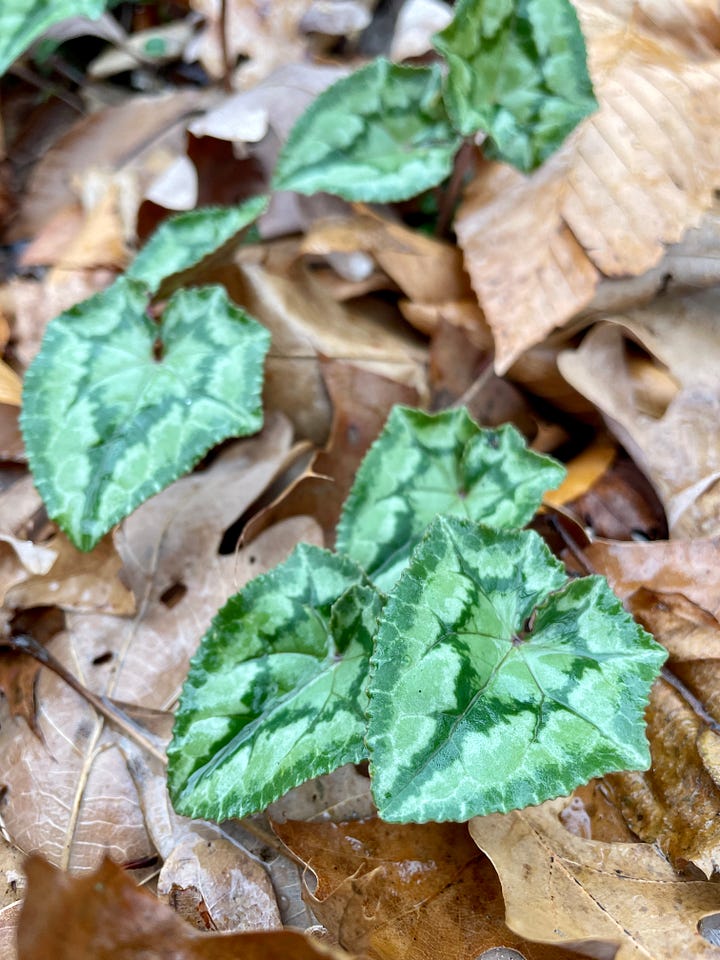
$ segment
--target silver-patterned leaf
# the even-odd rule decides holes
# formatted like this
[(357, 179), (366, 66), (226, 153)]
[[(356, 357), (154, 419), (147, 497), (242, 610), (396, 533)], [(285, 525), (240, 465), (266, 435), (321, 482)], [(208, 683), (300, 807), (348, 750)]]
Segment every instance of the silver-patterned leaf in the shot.
[(528, 806), (571, 791), (581, 783), (614, 770), (648, 768), (650, 759), (643, 717), (651, 686), (667, 654), (623, 609), (603, 578), (594, 576), (570, 581), (538, 535), (530, 531), (498, 531), (454, 518), (440, 517), (432, 524), (390, 597), (380, 621), (371, 668), (368, 740), (375, 801), (382, 817), (391, 821), (466, 820), (474, 816)]
[(269, 346), (269, 333), (230, 301), (221, 286), (182, 290), (172, 297), (158, 325), (148, 317), (146, 285), (122, 277), (106, 290), (50, 321), (41, 350), (25, 376), (21, 424), (30, 467), (49, 514), (81, 550), (90, 550), (113, 525), (189, 469), (213, 446), (227, 437), (252, 434), (262, 427), (261, 394), (264, 358)]
[(319, 548), (301, 543), (284, 563), (249, 584), (222, 608), (194, 657), (177, 712), (173, 740), (169, 749), (169, 787), (175, 808), (184, 815), (217, 819), (242, 816), (263, 808), (302, 782), (367, 756), (364, 743), (368, 664), (382, 600), (353, 561)]
[(521, 435), (510, 425), (482, 430), (462, 408), (431, 415), (415, 409), (395, 407), (383, 431), (366, 456), (358, 472), (338, 525), (336, 546), (362, 566), (380, 589), (388, 592), (407, 563), (412, 549), (437, 514), (455, 515), (497, 527), (520, 527), (529, 521), (537, 510), (545, 492), (559, 485), (565, 474), (564, 467), (553, 459), (528, 450)]

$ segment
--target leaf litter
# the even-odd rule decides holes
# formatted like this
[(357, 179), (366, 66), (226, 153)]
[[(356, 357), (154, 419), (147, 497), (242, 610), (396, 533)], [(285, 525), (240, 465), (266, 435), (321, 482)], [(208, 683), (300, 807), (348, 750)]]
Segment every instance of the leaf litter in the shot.
[[(257, 438), (229, 445), (133, 513), (89, 555), (82, 555), (50, 524), (25, 472), (17, 436), (0, 449), (0, 588), (4, 593), (3, 631), (26, 630), (123, 721), (118, 727), (38, 663), (0, 653), (2, 822), (8, 836), (7, 894), (0, 909), (0, 950), (12, 958), (23, 885), (18, 852), (41, 854), (69, 875), (30, 860), (30, 896), (20, 930), (20, 956), (102, 956), (95, 933), (112, 943), (108, 956), (134, 958), (149, 945), (185, 956), (224, 956), (237, 947), (244, 955), (405, 957), (509, 955), (539, 960), (603, 949), (620, 957), (713, 956), (713, 916), (720, 908), (713, 878), (720, 870), (720, 722), (717, 571), (717, 302), (719, 160), (717, 145), (720, 24), (711, 3), (576, 0), (600, 108), (541, 169), (527, 177), (468, 151), (455, 162), (464, 189), (430, 192), (422, 203), (368, 208), (327, 197), (275, 196), (254, 241), (189, 271), (189, 282), (217, 282), (273, 333), (264, 398), (267, 426)], [(283, 848), (263, 819), (218, 826), (177, 817), (168, 802), (161, 755), (190, 655), (219, 605), (257, 573), (276, 565), (302, 540), (330, 547), (337, 517), (360, 461), (395, 403), (466, 403), (489, 426), (511, 418), (538, 446), (568, 462), (571, 480), (537, 523), (552, 544), (561, 520), (582, 533), (582, 542), (557, 547), (571, 571), (605, 573), (629, 612), (670, 651), (666, 673), (653, 689), (647, 715), (652, 766), (648, 772), (612, 774), (568, 799), (471, 821), (472, 844), (464, 824), (404, 826), (374, 820), (368, 778), (352, 765), (298, 787), (269, 810)], [(321, 91), (380, 47), (394, 59), (425, 57), (452, 14), (446, 4), (406, 0), (393, 32), (371, 3), (228, 3), (225, 51), (219, 5), (191, 3), (205, 19), (181, 21), (184, 48), (142, 63), (112, 90), (92, 69), (82, 83), (84, 117), (62, 121), (32, 170), (14, 167), (24, 186), (4, 240), (31, 242), (0, 292), (9, 409), (49, 319), (108, 284), (167, 211), (263, 193), (293, 121)], [(9, 164), (34, 116), (18, 122), (4, 106)], [(202, 89), (185, 71), (198, 65), (226, 86)], [(133, 884), (160, 872), (151, 885), (176, 913)], [(319, 928), (323, 943), (279, 927)], [(124, 875), (101, 863), (106, 855), (133, 868)], [(140, 37), (151, 24), (135, 20), (125, 37)], [(303, 474), (301, 452), (317, 451)], [(219, 930), (268, 930), (217, 937)], [(301, 892), (296, 863), (308, 865)]]

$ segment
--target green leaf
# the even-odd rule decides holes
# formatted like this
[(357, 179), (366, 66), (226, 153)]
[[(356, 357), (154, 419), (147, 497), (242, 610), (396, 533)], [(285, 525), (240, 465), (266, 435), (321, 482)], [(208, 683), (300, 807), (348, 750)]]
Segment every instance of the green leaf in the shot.
[(259, 217), (268, 206), (268, 196), (258, 196), (250, 199), (236, 207), (204, 207), (169, 218), (160, 225), (128, 268), (126, 275), (147, 285), (151, 292), (156, 293), (163, 280), (195, 265), (219, 249), (239, 232)]
[[(255, 433), (262, 425), (261, 393), (264, 358), (269, 346), (269, 333), (230, 301), (221, 286), (183, 290), (173, 295), (159, 325), (146, 316), (147, 292), (145, 285), (122, 277), (106, 290), (50, 321), (41, 350), (25, 376), (21, 425), (31, 471), (50, 515), (81, 550), (90, 550), (113, 525), (189, 469), (214, 445), (225, 438)], [(162, 346), (162, 359), (155, 359), (156, 346)]]
[(582, 119), (598, 108), (587, 69), (585, 45), (575, 11), (569, 0), (459, 0), (453, 22), (435, 37), (435, 47), (448, 59), (449, 71), (445, 99), (452, 122), (466, 136), (483, 130), (491, 138), (485, 152), (526, 172), (534, 169), (556, 150)]
[(316, 547), (300, 544), (285, 563), (251, 582), (222, 608), (192, 661), (176, 717), (173, 740), (169, 748), (169, 787), (175, 808), (182, 814), (222, 819), (241, 816), (263, 808), (301, 782), (367, 756), (364, 743), (367, 674), (373, 635), (382, 604), (378, 593), (366, 585), (362, 571), (348, 559)]
[(441, 95), (441, 74), (438, 66), (418, 68), (396, 66), (383, 59), (379, 59), (334, 84), (316, 99), (295, 125), (278, 161), (273, 185), (276, 190), (291, 190), (306, 194), (329, 192), (350, 200), (376, 202), (407, 199), (441, 182), (450, 174), (460, 139), (449, 123)]
[(650, 759), (642, 716), (652, 684), (667, 654), (623, 609), (603, 578), (594, 576), (567, 582), (561, 565), (532, 531), (497, 531), (454, 518), (440, 517), (432, 524), (389, 599), (380, 622), (371, 668), (368, 743), (371, 754), (374, 796), (381, 816), (389, 821), (463, 820), (493, 812), (525, 807), (571, 791), (580, 783), (614, 770), (648, 768)]
[(412, 550), (433, 518), (440, 513), (460, 516), (495, 527), (520, 527), (532, 519), (546, 491), (559, 485), (566, 473), (563, 466), (550, 458), (533, 453), (526, 448), (523, 438), (511, 425), (482, 430), (462, 408), (433, 415), (409, 408), (395, 407), (383, 431), (363, 461), (342, 512), (337, 532), (337, 549), (355, 559), (381, 589), (388, 592), (407, 563)]
[(71, 17), (84, 16), (94, 20), (101, 17), (107, 5), (107, 0), (5, 0), (0, 6), (0, 74), (5, 73), (10, 65), (49, 27)]

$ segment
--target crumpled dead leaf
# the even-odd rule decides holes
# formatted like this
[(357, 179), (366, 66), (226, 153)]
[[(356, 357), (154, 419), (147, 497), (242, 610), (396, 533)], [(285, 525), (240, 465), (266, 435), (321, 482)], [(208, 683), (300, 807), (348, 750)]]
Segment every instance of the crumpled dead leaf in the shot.
[(233, 299), (244, 307), (272, 333), (272, 344), (267, 358), (263, 399), (265, 409), (281, 411), (292, 420), (299, 435), (310, 439), (319, 445), (325, 442), (330, 428), (331, 410), (321, 372), (320, 357), (351, 361), (355, 366), (380, 375), (416, 391), (422, 403), (427, 393), (425, 363), (427, 350), (404, 330), (388, 326), (377, 316), (368, 316), (335, 301), (301, 264), (294, 264), (281, 276), (257, 264), (241, 262), (231, 267), (222, 267), (208, 277), (223, 283)]
[(327, 947), (299, 932), (290, 930), (220, 935), (201, 933), (190, 926), (165, 904), (137, 885), (120, 867), (106, 859), (95, 873), (82, 877), (66, 875), (35, 855), (27, 862), (28, 890), (18, 929), (18, 948), (19, 960), (121, 960), (143, 960), (151, 955), (159, 960), (236, 960), (240, 955), (246, 960), (350, 960), (349, 955)]
[(482, 950), (502, 947), (518, 950), (530, 960), (559, 960), (579, 956), (555, 948), (529, 942), (512, 934), (503, 923), (503, 899), (495, 873), (487, 859), (478, 855), (464, 824), (395, 825), (372, 819), (339, 823), (290, 821), (273, 827), (294, 854), (302, 859), (317, 877), (317, 888), (305, 898), (338, 945), (380, 960), (424, 960), (438, 956), (446, 960), (474, 960)]
[[(645, 308), (632, 311), (595, 326), (576, 350), (563, 352), (558, 359), (559, 369), (572, 386), (595, 404), (605, 418), (609, 427), (653, 484), (666, 511), (671, 536), (687, 538), (713, 536), (720, 532), (720, 443), (715, 426), (720, 416), (720, 343), (717, 336), (717, 312), (720, 302), (718, 291), (711, 290), (693, 296), (662, 299)], [(633, 367), (633, 349), (626, 340), (642, 345), (657, 369), (649, 392), (648, 383)]]
[[(225, 7), (219, 0), (191, 0), (191, 8), (205, 18), (206, 27), (198, 52), (199, 60), (210, 76), (219, 79), (225, 77), (226, 65), (223, 49), (225, 44), (228, 61), (232, 68), (241, 55), (244, 61), (234, 73), (234, 86), (241, 88), (251, 86), (260, 81), (278, 66), (303, 60), (307, 40), (301, 35), (300, 24), (314, 0), (271, 0), (263, 4), (255, 0), (236, 0)], [(222, 11), (226, 9), (226, 21), (222, 23)]]
[(201, 825), (188, 831), (164, 862), (157, 883), (157, 892), (186, 920), (199, 929), (226, 932), (280, 929), (282, 925), (272, 884), (266, 868), (252, 858), (229, 838), (205, 829)]
[[(205, 471), (185, 477), (140, 507), (123, 525), (116, 540), (139, 609), (133, 619), (97, 614), (68, 613), (66, 629), (48, 647), (89, 689), (124, 702), (163, 711), (171, 708), (187, 671), (189, 657), (219, 606), (254, 574), (284, 558), (300, 535), (312, 539), (307, 522), (291, 521), (283, 536), (271, 531), (239, 557), (217, 555), (222, 533), (268, 484), (284, 458), (291, 439), (288, 422), (275, 417), (258, 437), (234, 444)], [(22, 721), (3, 718), (0, 734), (0, 766), (7, 789), (3, 807), (4, 822), (13, 841), (26, 852), (39, 851), (53, 862), (76, 871), (92, 869), (107, 853), (122, 861), (141, 860), (155, 852), (147, 834), (152, 825), (154, 843), (162, 844), (162, 830), (138, 800), (138, 789), (128, 768), (129, 744), (55, 675), (43, 670), (38, 681), (39, 725), (44, 742), (37, 740)]]
[(576, 0), (576, 8), (587, 43), (590, 69), (600, 107), (538, 171), (527, 178), (504, 164), (483, 163), (460, 206), (455, 226), (470, 276), (496, 340), (496, 371), (503, 373), (521, 353), (590, 304), (602, 273), (607, 276), (643, 274), (661, 259), (666, 244), (678, 242), (688, 228), (696, 226), (714, 200), (714, 188), (720, 184), (720, 143), (713, 132), (720, 122), (720, 59), (702, 31), (717, 29), (717, 12), (696, 15), (676, 2), (636, 14), (636, 4)]
[[(106, 107), (79, 120), (36, 164), (27, 185), (20, 210), (9, 231), (9, 240), (20, 240), (36, 236), (44, 225), (61, 209), (76, 202), (81, 192), (75, 179), (77, 172), (95, 169), (109, 173), (130, 173), (136, 184), (134, 203), (135, 211), (146, 186), (184, 148), (185, 132), (184, 122), (195, 110), (208, 103), (212, 96), (207, 92), (187, 88), (158, 96), (132, 97), (122, 104)], [(122, 180), (126, 202), (131, 200), (127, 180)]]
[(506, 922), (518, 935), (552, 944), (562, 944), (616, 960), (676, 960), (680, 957), (712, 960), (718, 950), (700, 935), (696, 926), (702, 917), (720, 910), (720, 891), (716, 883), (680, 877), (654, 847), (643, 844), (607, 843), (579, 838), (565, 829), (559, 817), (569, 800), (560, 798), (525, 810), (471, 819), (470, 832), (478, 846), (490, 857), (500, 877), (506, 908)]

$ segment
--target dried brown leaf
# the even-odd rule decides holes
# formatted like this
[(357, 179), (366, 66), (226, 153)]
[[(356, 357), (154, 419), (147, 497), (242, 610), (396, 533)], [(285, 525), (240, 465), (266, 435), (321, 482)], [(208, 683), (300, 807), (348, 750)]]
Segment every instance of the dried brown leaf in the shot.
[(343, 823), (307, 823), (297, 821), (274, 825), (279, 836), (318, 878), (317, 889), (306, 894), (307, 901), (335, 941), (347, 949), (362, 952), (375, 960), (424, 960), (441, 957), (445, 960), (473, 960), (485, 949), (504, 947), (521, 951), (528, 960), (559, 960), (578, 956), (547, 946), (531, 943), (512, 934), (504, 924), (502, 897), (495, 872), (485, 857), (479, 856), (464, 824), (389, 825), (375, 818)]
[(94, 874), (79, 878), (64, 874), (38, 857), (32, 857), (27, 863), (28, 891), (18, 930), (18, 960), (119, 960), (144, 960), (150, 956), (157, 960), (236, 960), (240, 955), (246, 960), (349, 960), (348, 955), (326, 947), (299, 932), (283, 931), (221, 935), (204, 934), (194, 929), (165, 904), (137, 884), (118, 866), (107, 859)]
[(174, 848), (164, 863), (158, 878), (157, 891), (183, 918), (199, 929), (226, 932), (280, 929), (282, 925), (272, 884), (266, 868), (248, 855), (246, 851), (227, 837), (218, 836), (200, 826), (190, 830)]
[(560, 799), (520, 811), (477, 818), (470, 822), (470, 831), (478, 846), (489, 856), (499, 874), (506, 906), (506, 921), (514, 932), (529, 939), (575, 947), (598, 957), (614, 956), (615, 960), (675, 960), (679, 958), (714, 958), (718, 949), (698, 934), (697, 923), (704, 915), (717, 913), (720, 902), (717, 884), (680, 877), (654, 847), (642, 844), (608, 843), (578, 838), (565, 829), (559, 816), (569, 801)]
[(577, 0), (576, 6), (588, 45), (590, 68), (601, 109), (582, 124), (561, 150), (528, 178), (501, 164), (482, 165), (459, 210), (455, 227), (472, 281), (496, 340), (496, 369), (503, 373), (521, 353), (590, 304), (601, 276), (641, 275), (661, 260), (666, 244), (678, 242), (688, 228), (697, 226), (704, 212), (712, 206), (720, 177), (720, 144), (713, 132), (720, 121), (720, 60), (702, 33), (707, 24), (671, 2), (658, 16), (654, 8), (635, 16), (635, 4)]
[(321, 372), (321, 357), (351, 361), (355, 367), (380, 375), (417, 392), (422, 402), (426, 395), (425, 349), (406, 330), (390, 327), (379, 315), (368, 316), (335, 301), (300, 263), (280, 275), (255, 264), (241, 263), (236, 267), (220, 269), (217, 276), (226, 286), (231, 296), (271, 331), (272, 342), (266, 365), (264, 400), (265, 408), (280, 410), (292, 420), (299, 434), (321, 445), (329, 433), (331, 411)]
[(151, 181), (176, 155), (184, 151), (185, 129), (184, 122), (193, 112), (208, 102), (208, 93), (187, 88), (158, 96), (134, 97), (119, 105), (106, 107), (81, 119), (45, 154), (34, 168), (29, 180), (18, 217), (12, 224), (10, 239), (23, 239), (36, 236), (44, 225), (62, 208), (77, 201), (80, 197), (75, 178), (78, 172), (94, 168), (114, 172), (124, 171), (136, 184), (136, 204)]
[[(666, 512), (671, 536), (687, 538), (713, 536), (720, 531), (718, 500), (720, 488), (720, 444), (715, 426), (720, 415), (720, 353), (716, 317), (720, 298), (715, 290), (693, 296), (664, 299), (648, 307), (612, 318), (610, 323), (595, 326), (576, 350), (563, 352), (558, 361), (562, 375), (603, 413), (609, 427), (653, 484)], [(648, 411), (646, 385), (635, 378), (631, 360), (636, 347), (627, 344), (628, 340), (639, 344), (662, 370), (666, 370), (680, 387), (664, 408)], [(663, 404), (656, 393), (655, 402)]]

